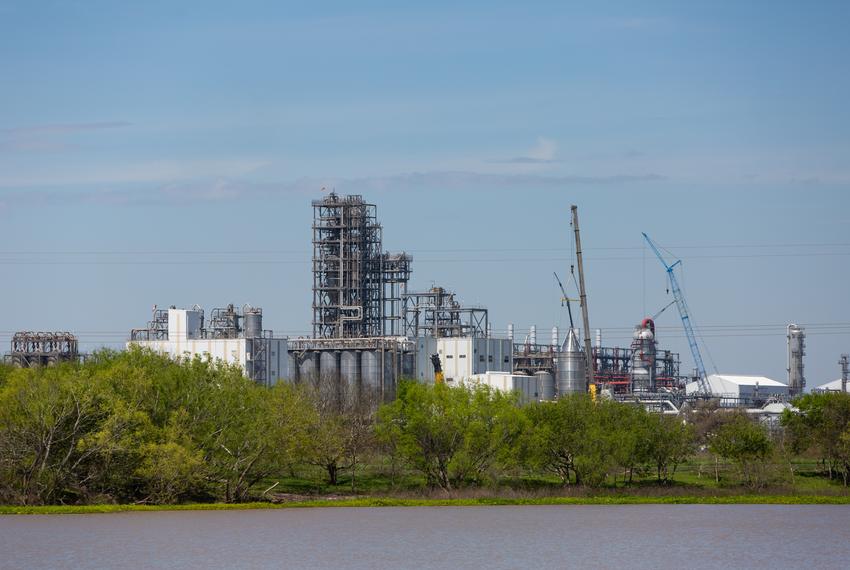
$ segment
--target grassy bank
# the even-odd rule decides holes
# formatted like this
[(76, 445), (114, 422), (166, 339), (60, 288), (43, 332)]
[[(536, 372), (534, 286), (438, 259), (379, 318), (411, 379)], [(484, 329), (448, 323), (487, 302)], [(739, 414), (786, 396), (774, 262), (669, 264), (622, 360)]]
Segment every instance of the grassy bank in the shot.
[(850, 505), (850, 496), (800, 495), (759, 495), (654, 497), (622, 495), (618, 496), (588, 497), (503, 498), (413, 499), (378, 498), (361, 498), (336, 500), (324, 499), (284, 503), (261, 502), (232, 504), (218, 503), (171, 505), (104, 505), (23, 507), (19, 506), (0, 506), (0, 515), (17, 514), (75, 514), (162, 511), (278, 509), (329, 507), (387, 507), (512, 506), (575, 505), (632, 505), (665, 504), (669, 505), (698, 504), (726, 505), (739, 504), (761, 504), (782, 505), (817, 504)]

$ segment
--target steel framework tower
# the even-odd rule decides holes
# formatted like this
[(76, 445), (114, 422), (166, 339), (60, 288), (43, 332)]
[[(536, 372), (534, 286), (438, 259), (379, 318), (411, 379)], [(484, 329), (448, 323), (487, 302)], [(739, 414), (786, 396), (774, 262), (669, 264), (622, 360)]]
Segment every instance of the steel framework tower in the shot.
[(382, 228), (377, 219), (377, 208), (358, 195), (341, 196), (331, 193), (323, 199), (313, 201), (313, 257), (312, 261), (313, 283), (313, 338), (363, 338), (399, 334), (401, 315), (401, 300), (410, 276), (411, 257), (405, 253), (393, 254), (382, 252)]

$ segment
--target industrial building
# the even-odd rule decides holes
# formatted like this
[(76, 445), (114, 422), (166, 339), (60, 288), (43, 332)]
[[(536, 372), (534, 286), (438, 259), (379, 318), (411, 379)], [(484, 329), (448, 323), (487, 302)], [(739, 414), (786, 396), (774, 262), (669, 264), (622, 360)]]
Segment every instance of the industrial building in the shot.
[[(782, 383), (763, 376), (751, 376), (720, 374), (712, 374), (707, 377), (711, 397), (719, 399), (721, 406), (731, 407), (736, 406), (752, 406), (761, 405), (774, 400), (787, 400), (789, 392), (789, 387)], [(695, 381), (687, 384), (685, 388), (686, 394), (691, 395), (700, 393), (700, 384)]]
[(177, 358), (192, 358), (197, 356), (236, 365), (242, 368), (247, 376), (260, 384), (269, 386), (289, 376), (287, 352), (287, 338), (274, 338), (271, 331), (263, 330), (262, 309), (245, 305), (241, 309), (230, 304), (225, 307), (212, 309), (207, 319), (204, 309), (196, 305), (191, 309), (178, 309), (173, 306), (168, 309), (154, 307), (152, 317), (145, 328), (132, 329), (128, 346), (135, 345)]
[[(394, 398), (399, 379), (410, 378), (427, 383), (436, 382), (435, 365), (440, 367), (441, 378), (451, 385), (468, 384), (487, 385), (500, 390), (517, 390), (523, 402), (553, 400), (570, 394), (590, 392), (667, 413), (676, 411), (685, 400), (719, 398), (722, 404), (748, 406), (785, 399), (804, 391), (805, 330), (796, 324), (788, 325), (788, 386), (765, 377), (706, 374), (688, 311), (674, 272), (679, 262), (668, 263), (655, 243), (643, 234), (666, 270), (674, 299), (662, 311), (636, 325), (630, 346), (604, 347), (600, 330), (596, 331), (596, 345), (591, 347), (581, 264), (577, 211), (572, 207), (572, 224), (575, 231), (583, 330), (577, 329), (570, 311), (570, 326), (562, 342), (558, 327), (551, 328), (551, 342), (537, 342), (537, 327), (532, 325), (524, 339), (514, 339), (514, 325), (509, 323), (507, 339), (494, 336), (487, 308), (462, 303), (454, 292), (438, 286), (423, 290), (409, 290), (413, 258), (408, 254), (385, 251), (377, 207), (359, 195), (338, 195), (334, 191), (312, 202), (312, 336), (287, 340), (262, 329), (262, 310), (247, 306), (212, 309), (207, 320), (203, 309), (155, 309), (146, 327), (132, 330), (130, 343), (179, 357), (200, 356), (240, 365), (248, 377), (268, 386), (282, 379), (293, 382), (327, 381), (357, 393), (371, 392), (384, 401)], [(692, 376), (680, 373), (680, 354), (659, 348), (654, 319), (674, 303), (678, 307), (696, 368)], [(566, 306), (571, 306), (559, 279)]]
[[(679, 354), (668, 350), (658, 350), (654, 321), (648, 318), (635, 327), (632, 344), (628, 347), (602, 347), (602, 330), (596, 330), (596, 344), (591, 350), (594, 373), (594, 384), (597, 393), (610, 395), (614, 397), (643, 393), (669, 392), (682, 389), (690, 378), (680, 374)], [(552, 374), (556, 388), (555, 395), (587, 392), (586, 377), (586, 359), (579, 341), (580, 335), (578, 329), (570, 329), (563, 343), (559, 344), (560, 330), (553, 326), (551, 344), (537, 344), (536, 326), (532, 325), (524, 342), (513, 344), (514, 373), (527, 375)], [(509, 337), (513, 337), (514, 327), (512, 323), (508, 327)]]
[(382, 228), (377, 219), (377, 206), (364, 201), (360, 195), (340, 196), (332, 192), (323, 198), (312, 202), (313, 211), (312, 238), (313, 250), (312, 269), (313, 277), (313, 338), (366, 338), (401, 335), (401, 304), (411, 273), (412, 258), (404, 253), (383, 252)]
[(825, 383), (818, 386), (812, 389), (812, 392), (816, 393), (833, 392), (850, 392), (850, 388), (848, 388), (848, 383), (841, 378)]
[(62, 362), (74, 362), (79, 359), (78, 342), (76, 336), (68, 332), (42, 332), (20, 331), (14, 334), (11, 341), (11, 350), (9, 354), (9, 361), (13, 366), (24, 368), (39, 366), (50, 366)]

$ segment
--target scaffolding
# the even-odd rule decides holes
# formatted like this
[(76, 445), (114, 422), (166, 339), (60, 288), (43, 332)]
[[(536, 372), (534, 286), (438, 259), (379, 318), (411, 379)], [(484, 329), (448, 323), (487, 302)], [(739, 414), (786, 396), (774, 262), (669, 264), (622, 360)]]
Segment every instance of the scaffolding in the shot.
[(79, 358), (77, 337), (68, 332), (38, 332), (22, 331), (14, 334), (11, 343), (11, 351), (10, 356), (12, 365), (23, 368), (38, 366), (49, 366), (61, 362), (76, 362)]
[(455, 294), (441, 287), (432, 287), (429, 291), (406, 293), (402, 295), (403, 331), (404, 335), (410, 338), (422, 336), (431, 336), (436, 338), (455, 337), (489, 337), (488, 309), (480, 307), (464, 306), (455, 299)]
[(323, 199), (313, 201), (313, 268), (313, 338), (364, 338), (397, 334), (401, 317), (399, 308), (410, 277), (412, 257), (404, 253), (392, 254), (382, 251), (382, 228), (377, 219), (377, 207), (364, 201), (360, 195), (341, 196), (331, 193)]

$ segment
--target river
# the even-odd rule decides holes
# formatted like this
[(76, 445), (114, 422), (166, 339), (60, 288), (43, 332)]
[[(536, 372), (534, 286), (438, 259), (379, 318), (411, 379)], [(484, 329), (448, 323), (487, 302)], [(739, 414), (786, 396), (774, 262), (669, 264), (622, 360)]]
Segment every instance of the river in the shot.
[(274, 510), (152, 512), (79, 515), (28, 515), (0, 516), (0, 568), (332, 568), (336, 569), (455, 568), (725, 568), (850, 568), (850, 506), (814, 505), (627, 505), (623, 506), (540, 506), (280, 509)]

